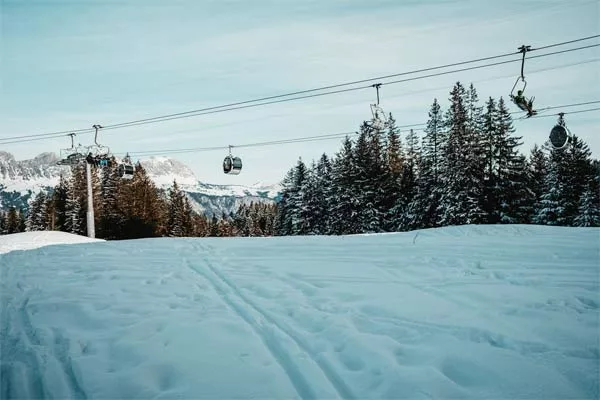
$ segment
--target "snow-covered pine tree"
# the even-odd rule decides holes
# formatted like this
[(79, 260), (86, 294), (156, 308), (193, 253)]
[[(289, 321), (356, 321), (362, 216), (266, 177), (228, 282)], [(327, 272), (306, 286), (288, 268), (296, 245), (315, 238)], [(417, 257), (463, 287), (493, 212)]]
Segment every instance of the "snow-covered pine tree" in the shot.
[(302, 215), (306, 219), (308, 227), (306, 233), (311, 235), (326, 234), (329, 229), (329, 205), (331, 185), (331, 164), (326, 154), (322, 154), (317, 164), (313, 161), (307, 175), (304, 196)]
[(580, 198), (578, 210), (578, 214), (574, 219), (574, 226), (583, 227), (600, 227), (600, 185), (597, 180), (589, 183), (587, 188)]
[(355, 233), (359, 232), (359, 228), (357, 219), (357, 215), (360, 204), (355, 192), (354, 180), (356, 173), (356, 169), (354, 157), (354, 145), (348, 136), (343, 141), (341, 150), (336, 153), (332, 167), (332, 175), (331, 216), (331, 234), (340, 235)]
[(496, 145), (497, 141), (496, 139), (498, 124), (498, 112), (495, 100), (490, 96), (485, 105), (485, 111), (483, 115), (482, 130), (482, 144), (484, 164), (483, 185), (482, 184), (483, 198), (483, 208), (486, 214), (487, 223), (498, 223), (500, 219), (499, 214), (498, 183), (497, 168), (496, 164), (498, 157), (498, 149)]
[(559, 177), (560, 159), (563, 155), (556, 151), (551, 153), (550, 161), (545, 179), (544, 189), (532, 220), (534, 224), (547, 225), (562, 225), (561, 219), (564, 214), (564, 206), (562, 203), (562, 194), (564, 189)]
[(445, 114), (445, 123), (447, 131), (447, 138), (443, 148), (443, 159), (440, 174), (441, 191), (438, 222), (441, 226), (480, 223), (484, 221), (485, 213), (482, 207), (482, 200), (481, 157), (478, 149), (479, 143), (475, 142), (476, 135), (471, 131), (473, 124), (469, 121), (467, 106), (472, 95), (467, 95), (464, 86), (458, 81), (450, 93), (450, 107)]
[(579, 215), (579, 208), (581, 204), (581, 198), (588, 188), (590, 184), (594, 179), (594, 171), (591, 156), (591, 152), (588, 145), (576, 135), (573, 135), (569, 146), (563, 150), (566, 154), (562, 160), (566, 164), (559, 170), (564, 174), (561, 178), (564, 189), (562, 194), (565, 208), (564, 225), (572, 226), (576, 217)]
[(278, 203), (277, 214), (275, 220), (275, 231), (276, 235), (281, 236), (292, 235), (292, 221), (294, 210), (293, 211), (292, 193), (294, 181), (295, 168), (290, 168), (282, 181), (282, 187), (281, 196)]
[(80, 215), (86, 211), (82, 210), (81, 199), (75, 191), (71, 182), (69, 185), (67, 201), (66, 202), (66, 219), (64, 225), (65, 231), (71, 233), (75, 234), (84, 235), (86, 230), (85, 226), (87, 225)]
[(467, 185), (465, 188), (468, 194), (470, 204), (468, 217), (469, 223), (475, 223), (477, 224), (486, 222), (486, 214), (484, 208), (484, 202), (485, 198), (483, 193), (485, 161), (484, 152), (484, 140), (485, 136), (482, 129), (483, 121), (483, 107), (479, 105), (479, 101), (477, 92), (473, 84), (471, 83), (467, 92), (465, 104), (467, 114), (464, 156), (465, 156), (464, 173)]
[(167, 236), (172, 237), (182, 237), (186, 235), (185, 218), (185, 208), (184, 195), (176, 181), (174, 180), (171, 188), (169, 188), (169, 201), (167, 223)]
[(385, 192), (387, 175), (381, 133), (379, 129), (374, 129), (365, 122), (360, 126), (360, 132), (354, 150), (353, 159), (354, 163), (353, 174), (353, 179), (348, 182), (359, 206), (354, 208), (356, 212), (357, 233), (371, 233), (384, 231), (385, 217), (388, 210), (384, 209), (385, 204), (383, 196)]
[(54, 214), (54, 219), (53, 230), (67, 231), (65, 226), (67, 217), (66, 216), (67, 203), (68, 193), (68, 182), (61, 173), (59, 179), (59, 183), (55, 187), (52, 194), (52, 198)]
[(232, 223), (234, 226), (237, 236), (249, 236), (249, 223), (248, 219), (249, 213), (249, 209), (248, 204), (242, 203), (237, 209), (232, 218)]
[(318, 179), (317, 174), (318, 174), (315, 161), (313, 160), (306, 171), (306, 177), (304, 185), (303, 195), (300, 204), (300, 212), (301, 218), (304, 222), (304, 231), (300, 233), (311, 235), (318, 234), (317, 225), (318, 221), (317, 218), (319, 200), (317, 183)]
[(48, 217), (47, 212), (46, 195), (44, 192), (40, 191), (36, 196), (30, 205), (29, 211), (26, 222), (26, 231), (42, 231), (47, 230), (47, 223)]
[(118, 174), (116, 161), (113, 157), (109, 167), (105, 167), (102, 171), (101, 182), (99, 193), (102, 200), (98, 205), (99, 213), (98, 220), (99, 218), (97, 237), (110, 240), (115, 239), (125, 238), (124, 231), (124, 218), (119, 206), (119, 194), (120, 178)]
[(439, 173), (442, 157), (442, 145), (444, 138), (442, 110), (436, 98), (434, 100), (429, 112), (429, 117), (422, 141), (419, 162), (419, 172), (417, 182), (417, 190), (414, 199), (409, 207), (413, 210), (420, 210), (415, 214), (414, 228), (428, 228), (437, 226), (439, 200), (441, 188), (439, 184)]
[(420, 153), (421, 151), (418, 137), (412, 128), (406, 136), (406, 154), (401, 176), (400, 181), (400, 195), (398, 201), (394, 207), (395, 213), (398, 217), (399, 223), (394, 230), (402, 231), (406, 231), (415, 229), (419, 226), (420, 214), (422, 210), (417, 209), (418, 205), (415, 201), (418, 190), (418, 163), (420, 159)]
[(398, 212), (402, 211), (393, 207), (400, 202), (400, 197), (401, 193), (400, 182), (405, 158), (403, 148), (400, 131), (392, 114), (390, 113), (388, 118), (387, 133), (384, 150), (384, 168), (382, 174), (383, 185), (382, 202), (382, 209), (385, 214), (383, 229), (385, 231), (395, 231), (400, 223)]
[(67, 198), (65, 208), (65, 215), (66, 219), (64, 225), (66, 233), (67, 232), (79, 235), (87, 235), (87, 229), (86, 213), (87, 205), (87, 183), (85, 170), (85, 166), (79, 165), (71, 167), (72, 175), (68, 183), (67, 190)]
[[(190, 202), (187, 196), (182, 191), (183, 199), (183, 213), (182, 218), (183, 226), (182, 224), (183, 232), (183, 236), (188, 237), (193, 236), (193, 216), (194, 212)], [(225, 215), (222, 220), (226, 221), (227, 217)], [(231, 236), (228, 232), (226, 236)], [(229, 227), (227, 227), (227, 231), (229, 232)]]
[(291, 221), (292, 235), (304, 235), (308, 233), (309, 229), (309, 220), (310, 216), (304, 206), (306, 198), (306, 186), (309, 173), (308, 169), (301, 157), (297, 162), (294, 172), (294, 179), (290, 194), (290, 202), (292, 206), (291, 211)]
[(535, 144), (530, 153), (528, 164), (528, 187), (533, 193), (534, 200), (533, 205), (533, 213), (530, 217), (530, 222), (532, 222), (536, 211), (540, 209), (542, 196), (545, 191), (545, 183), (548, 172), (548, 158), (543, 148), (542, 148)]
[[(558, 150), (554, 149), (549, 149), (549, 171), (545, 181), (544, 192), (541, 203), (537, 207), (534, 220), (535, 223), (550, 224), (565, 226), (572, 226), (579, 212), (580, 199), (587, 188), (588, 183), (593, 179), (593, 168), (589, 148), (574, 134), (567, 148)], [(551, 208), (552, 213), (548, 214)]]
[(493, 161), (494, 169), (494, 189), (493, 197), (496, 201), (494, 214), (499, 218), (489, 222), (514, 223), (526, 223), (532, 215), (535, 201), (535, 195), (527, 186), (528, 181), (527, 176), (528, 172), (526, 160), (518, 151), (518, 147), (522, 144), (521, 137), (511, 136), (515, 131), (510, 113), (502, 97), (498, 102), (496, 117), (496, 125), (493, 148), (495, 157)]

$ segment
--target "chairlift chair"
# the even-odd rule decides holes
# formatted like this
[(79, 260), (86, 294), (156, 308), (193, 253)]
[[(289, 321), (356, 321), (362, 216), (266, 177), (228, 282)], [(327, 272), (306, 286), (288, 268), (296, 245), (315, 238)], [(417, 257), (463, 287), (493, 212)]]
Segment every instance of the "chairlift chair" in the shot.
[(68, 165), (70, 166), (79, 164), (85, 157), (83, 150), (80, 145), (76, 147), (74, 145), (74, 139), (75, 133), (70, 133), (72, 134), (67, 135), (71, 137), (71, 147), (67, 149), (60, 149), (60, 155), (61, 159), (57, 163), (57, 165)]
[(379, 89), (382, 84), (381, 83), (377, 83), (372, 85), (372, 87), (376, 88), (377, 94), (377, 104), (370, 104), (372, 115), (372, 119), (370, 125), (375, 129), (380, 130), (384, 128), (386, 123), (387, 123), (387, 119), (383, 110), (379, 104), (380, 99), (379, 94)]
[[(534, 99), (533, 97), (528, 100), (524, 95), (525, 89), (527, 85), (524, 75), (524, 68), (525, 58), (526, 52), (531, 50), (531, 46), (523, 45), (519, 47), (519, 51), (523, 54), (522, 60), (521, 71), (521, 75), (517, 78), (509, 96), (512, 101), (523, 111), (527, 112), (527, 118), (528, 118), (538, 113), (533, 108), (533, 103)], [(520, 80), (523, 82), (523, 87), (517, 90), (517, 95), (515, 95), (515, 90)]]

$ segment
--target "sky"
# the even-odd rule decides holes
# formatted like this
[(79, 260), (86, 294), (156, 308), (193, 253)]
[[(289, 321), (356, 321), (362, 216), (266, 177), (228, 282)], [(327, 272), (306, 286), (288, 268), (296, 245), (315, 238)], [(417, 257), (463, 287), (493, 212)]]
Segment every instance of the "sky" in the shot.
[[(599, 0), (554, 1), (426, 0), (333, 0), (329, 1), (251, 0), (162, 0), (137, 1), (133, 0), (0, 0), (1, 30), (0, 150), (11, 152), (19, 160), (70, 147), (68, 136), (22, 143), (1, 144), (1, 138), (89, 128), (94, 124), (108, 125), (204, 108), (513, 52), (522, 44), (538, 47), (600, 34)], [(326, 153), (332, 157), (341, 147), (342, 138), (301, 143), (235, 148), (239, 145), (357, 131), (363, 121), (371, 118), (370, 104), (376, 101), (375, 89), (366, 89), (100, 132), (98, 141), (117, 155), (150, 151), (175, 158), (189, 166), (200, 181), (217, 184), (271, 184), (279, 182), (300, 157), (308, 163)], [(474, 84), (482, 104), (489, 97), (506, 99), (521, 71), (519, 62), (388, 85), (382, 80), (380, 105), (402, 125), (425, 123), (434, 97), (446, 109), (450, 92), (455, 83)], [(526, 95), (534, 96), (537, 109), (600, 100), (600, 46), (525, 61)], [(545, 143), (558, 113), (600, 107), (592, 105), (540, 112), (551, 117), (515, 121), (516, 134), (523, 137), (521, 151), (528, 154), (533, 145)], [(600, 111), (565, 115), (567, 127), (588, 144), (595, 158), (600, 158)], [(230, 145), (244, 163), (240, 176), (224, 175), (221, 164)], [(531, 53), (527, 56), (598, 43), (599, 38)], [(218, 150), (168, 154), (169, 149), (218, 147)], [(75, 140), (83, 145), (93, 144), (94, 135), (80, 134)], [(509, 109), (521, 116), (514, 103)]]

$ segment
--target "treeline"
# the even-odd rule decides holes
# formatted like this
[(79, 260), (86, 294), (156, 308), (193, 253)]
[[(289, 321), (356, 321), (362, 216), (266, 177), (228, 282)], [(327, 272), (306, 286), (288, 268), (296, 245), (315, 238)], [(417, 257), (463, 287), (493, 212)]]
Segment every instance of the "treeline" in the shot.
[(450, 93), (448, 110), (443, 111), (436, 98), (433, 102), (422, 140), (411, 130), (402, 138), (392, 114), (384, 131), (372, 128), (366, 121), (360, 128), (356, 141), (347, 137), (333, 158), (325, 154), (308, 166), (300, 159), (283, 180), (284, 187), (276, 218), (275, 231), (277, 235), (303, 235), (318, 234), (333, 235), (401, 231), (464, 224), (533, 224), (575, 226), (600, 226), (600, 171), (598, 161), (592, 159), (588, 146), (574, 134), (569, 146), (562, 150), (536, 145), (527, 157), (518, 151), (522, 137), (514, 135), (513, 121), (503, 98), (496, 100), (490, 97), (481, 107), (477, 93), (472, 83), (467, 89), (458, 81)]
[[(176, 182), (166, 191), (157, 188), (139, 162), (136, 166), (134, 175), (132, 180), (124, 180), (119, 177), (116, 163), (114, 158), (108, 167), (93, 167), (92, 177), (95, 233), (95, 237), (110, 240), (156, 237), (251, 236), (261, 236), (272, 235), (275, 206), (261, 203), (252, 203), (248, 205), (241, 205), (235, 214), (209, 217), (194, 211), (188, 199)], [(72, 166), (70, 179), (61, 177), (57, 186), (49, 193), (39, 192), (30, 204), (27, 216), (23, 211), (12, 208), (4, 212), (0, 211), (0, 235), (28, 231), (56, 230), (87, 236), (87, 185), (85, 165)]]
[[(556, 150), (546, 145), (536, 146), (526, 155), (519, 153), (522, 137), (515, 135), (512, 118), (503, 99), (490, 98), (481, 106), (473, 84), (466, 88), (458, 81), (450, 93), (449, 106), (445, 112), (435, 98), (421, 140), (413, 130), (402, 136), (391, 113), (386, 128), (379, 130), (364, 122), (354, 140), (347, 137), (334, 157), (325, 154), (308, 166), (301, 160), (285, 175), (280, 201), (274, 205), (259, 203), (241, 206), (235, 213), (210, 218), (193, 210), (188, 199), (176, 183), (166, 192), (157, 188), (138, 162), (132, 180), (123, 180), (118, 176), (116, 162), (110, 167), (94, 168), (93, 178), (96, 237), (111, 240), (151, 237), (218, 236), (329, 235), (401, 231), (464, 224), (534, 224), (572, 226), (600, 226), (600, 163), (592, 158), (588, 146), (575, 135), (564, 150)], [(41, 193), (31, 202), (28, 215), (14, 208), (0, 213), (0, 234), (40, 230), (58, 230), (86, 236), (87, 186), (84, 166), (73, 166), (70, 179), (62, 179), (50, 194)]]

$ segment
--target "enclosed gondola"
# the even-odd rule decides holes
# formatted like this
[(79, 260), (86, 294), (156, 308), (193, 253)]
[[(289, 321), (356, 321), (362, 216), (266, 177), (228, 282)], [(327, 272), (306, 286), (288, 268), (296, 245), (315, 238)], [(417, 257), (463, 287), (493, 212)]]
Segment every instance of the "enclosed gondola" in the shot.
[(120, 178), (125, 179), (132, 179), (134, 175), (135, 169), (133, 165), (129, 164), (120, 164), (118, 168), (118, 173)]
[(135, 169), (131, 161), (129, 154), (128, 153), (120, 164), (119, 163), (118, 170), (118, 174), (120, 178), (125, 179), (132, 179), (134, 175)]
[(229, 146), (229, 155), (224, 158), (223, 165), (223, 170), (225, 174), (236, 175), (240, 174), (242, 167), (242, 163), (241, 158), (233, 156), (231, 153), (231, 146)]
[(557, 124), (551, 129), (549, 137), (549, 141), (553, 148), (559, 150), (565, 148), (569, 144), (571, 135), (565, 124), (564, 119), (564, 113), (559, 113), (559, 118)]

